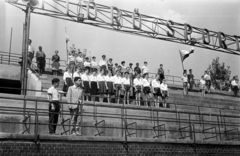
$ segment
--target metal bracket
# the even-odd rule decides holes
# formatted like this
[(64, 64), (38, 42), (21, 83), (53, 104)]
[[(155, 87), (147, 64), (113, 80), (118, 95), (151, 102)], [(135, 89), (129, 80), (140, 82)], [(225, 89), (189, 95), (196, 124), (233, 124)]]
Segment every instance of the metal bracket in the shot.
[[(65, 127), (65, 122), (69, 121), (70, 122), (70, 118), (69, 118), (65, 120), (64, 119), (62, 116), (62, 120), (61, 124), (63, 128), (64, 131), (61, 133), (61, 135), (66, 134), (67, 136), (67, 132), (71, 131), (70, 130), (70, 126), (69, 126), (69, 130), (66, 130)], [(70, 125), (70, 123), (68, 124)]]
[[(24, 117), (23, 121), (22, 121), (24, 125), (25, 129), (22, 133), (23, 135), (25, 132), (29, 132), (27, 133), (30, 134), (30, 123), (31, 117), (28, 111), (28, 115)], [(29, 125), (28, 127), (27, 125), (27, 120)]]
[[(128, 125), (126, 121), (126, 130), (127, 134), (125, 134), (127, 138), (128, 135), (130, 137), (135, 134), (137, 138), (137, 123), (135, 122), (133, 122), (129, 124)], [(128, 126), (132, 126), (130, 125), (135, 125), (135, 132), (134, 133), (130, 133), (129, 130)], [(130, 129), (132, 129), (131, 127)]]
[[(161, 136), (165, 136), (165, 140), (166, 138), (166, 131), (165, 124), (160, 124), (162, 125), (153, 126), (153, 128), (155, 135), (153, 138), (159, 138)], [(158, 133), (160, 132), (163, 131), (165, 132), (162, 134)], [(163, 127), (163, 130), (160, 130), (161, 127)]]
[[(96, 119), (95, 127), (97, 131), (97, 135), (96, 133), (95, 136), (103, 136), (101, 135), (105, 133), (105, 120), (102, 120), (98, 122), (97, 121)], [(103, 126), (99, 126), (99, 124), (101, 124), (102, 122)], [(101, 131), (100, 129), (101, 127)], [(102, 131), (102, 129), (103, 129), (103, 130)]]

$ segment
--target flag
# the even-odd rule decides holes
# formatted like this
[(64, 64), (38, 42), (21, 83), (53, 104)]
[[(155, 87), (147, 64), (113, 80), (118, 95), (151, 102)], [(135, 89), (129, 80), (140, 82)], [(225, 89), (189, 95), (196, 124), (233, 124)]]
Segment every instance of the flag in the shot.
[(179, 49), (180, 55), (182, 62), (188, 57), (189, 57), (190, 54), (194, 52), (194, 48), (192, 47), (190, 51), (184, 50), (180, 50)]

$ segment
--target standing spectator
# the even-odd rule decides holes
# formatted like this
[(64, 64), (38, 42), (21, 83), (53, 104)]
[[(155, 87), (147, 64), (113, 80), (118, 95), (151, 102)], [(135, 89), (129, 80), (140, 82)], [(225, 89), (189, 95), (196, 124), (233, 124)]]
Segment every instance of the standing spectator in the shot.
[(161, 96), (160, 87), (161, 84), (159, 80), (160, 78), (159, 74), (156, 74), (154, 81), (153, 79), (151, 84), (152, 88), (152, 91), (155, 98), (155, 107), (159, 107), (160, 97)]
[(138, 73), (139, 74), (141, 74), (141, 70), (139, 66), (139, 63), (136, 63), (136, 68), (135, 66), (134, 71)]
[(106, 83), (107, 81), (107, 85), (108, 91), (107, 89), (108, 99), (108, 103), (112, 102), (111, 101), (111, 96), (114, 95), (114, 77), (112, 76), (112, 72), (110, 71), (108, 71), (108, 73), (105, 77)]
[(77, 77), (81, 77), (82, 75), (81, 71), (81, 67), (79, 66), (77, 66), (77, 69), (75, 73), (74, 71), (73, 78)]
[(127, 71), (127, 67), (125, 65), (125, 61), (122, 61), (121, 64), (121, 72), (124, 73)]
[(72, 125), (71, 132), (72, 135), (81, 135), (81, 129), (80, 124), (81, 118), (79, 119), (78, 117), (79, 115), (83, 109), (83, 88), (81, 86), (82, 82), (80, 77), (75, 77), (74, 80), (74, 86), (72, 86), (68, 89), (67, 98), (68, 103), (70, 103), (69, 106), (71, 125)]
[(115, 66), (113, 68), (113, 74), (111, 75), (115, 75), (117, 70), (118, 70), (118, 63), (115, 63)]
[(200, 85), (201, 94), (204, 98), (205, 96), (206, 86), (206, 82), (203, 75), (202, 77), (201, 75), (201, 80), (199, 81)]
[(103, 102), (104, 94), (106, 94), (106, 90), (108, 89), (107, 86), (107, 84), (104, 77), (104, 69), (102, 69), (101, 68), (100, 73), (97, 77), (98, 86), (100, 97), (99, 98), (99, 102)]
[(136, 96), (136, 105), (140, 106), (140, 101), (142, 89), (142, 82), (141, 75), (136, 71), (137, 74), (135, 79), (134, 79), (133, 83), (135, 90), (136, 94), (135, 98)]
[(82, 76), (81, 78), (83, 82), (83, 85), (86, 101), (88, 101), (90, 92), (90, 81), (89, 72), (89, 68), (85, 68), (85, 72)]
[(133, 74), (133, 70), (132, 65), (134, 64), (130, 63), (128, 69), (128, 71), (131, 77)]
[(121, 88), (122, 90), (121, 86), (122, 80), (121, 79), (121, 75), (120, 71), (116, 71), (116, 74), (114, 78), (114, 83), (115, 93), (115, 97), (117, 100), (117, 102), (118, 104), (120, 100)]
[(162, 80), (165, 79), (164, 71), (163, 66), (163, 64), (160, 64), (160, 68), (158, 69), (158, 73), (160, 77), (160, 83), (162, 83)]
[(118, 70), (121, 74), (122, 70), (122, 66), (120, 65), (118, 65)]
[(34, 57), (35, 50), (33, 46), (30, 44), (32, 44), (32, 40), (30, 38), (28, 41), (28, 56), (30, 63), (31, 64)]
[(57, 89), (59, 85), (59, 81), (61, 81), (57, 78), (53, 78), (55, 79), (52, 79), (52, 86), (48, 89), (47, 94), (48, 92), (49, 108), (49, 133), (52, 134), (56, 134), (56, 130), (57, 126), (59, 113), (60, 109), (59, 98), (59, 94)]
[(99, 64), (100, 68), (104, 69), (104, 74), (106, 72), (108, 68), (107, 66), (108, 62), (107, 64), (106, 56), (104, 55), (102, 55), (102, 60), (99, 61)]
[(56, 54), (52, 56), (52, 74), (57, 76), (60, 65), (59, 61), (60, 63), (60, 56), (58, 54), (58, 50), (56, 50), (55, 53)]
[(142, 69), (142, 73), (144, 74), (148, 73), (148, 69), (149, 70), (147, 66), (148, 63), (145, 61), (144, 64), (141, 69)]
[(234, 76), (232, 81), (231, 82), (231, 87), (234, 94), (232, 95), (236, 97), (237, 97), (237, 95), (239, 91), (238, 78), (237, 80), (236, 76)]
[(187, 70), (184, 70), (182, 78), (183, 84), (183, 93), (184, 95), (188, 94), (188, 83)]
[(97, 74), (96, 69), (93, 69), (93, 74), (89, 77), (90, 81), (90, 88), (91, 100), (94, 101), (96, 100), (96, 96), (98, 93), (98, 85)]
[(167, 108), (167, 99), (169, 96), (168, 87), (166, 83), (166, 81), (164, 78), (163, 81), (160, 87), (161, 89), (162, 98), (163, 102), (163, 107), (166, 108)]
[(78, 50), (78, 54), (76, 56), (76, 67), (80, 67), (80, 69), (84, 69), (84, 59), (81, 51), (80, 50), (79, 48)]
[(86, 68), (86, 67), (90, 69), (91, 67), (91, 63), (88, 56), (87, 58), (86, 56), (84, 63), (84, 68)]
[(188, 80), (189, 86), (189, 90), (192, 91), (193, 90), (194, 80), (194, 75), (192, 73), (192, 69), (189, 69)]
[(206, 89), (208, 93), (210, 93), (211, 83), (211, 78), (208, 71), (205, 71), (204, 78), (206, 82)]
[(43, 53), (42, 48), (43, 47), (39, 46), (39, 51), (36, 52), (36, 57), (37, 65), (39, 70), (39, 74), (42, 75), (45, 70), (45, 66), (46, 60), (45, 61), (46, 56), (44, 52)]
[(108, 73), (109, 71), (112, 72), (113, 75), (113, 65), (112, 58), (110, 58), (108, 62)]
[(124, 93), (124, 104), (129, 104), (129, 98), (131, 85), (130, 76), (128, 72), (125, 72), (125, 76), (126, 77), (122, 78), (122, 86)]
[(69, 87), (73, 85), (73, 79), (72, 81), (73, 75), (69, 68), (65, 69), (68, 71), (64, 72), (63, 78), (64, 82), (63, 91), (66, 92), (67, 92)]
[(94, 56), (93, 55), (91, 63), (93, 71), (94, 69), (95, 71), (98, 67), (96, 60), (96, 57)]
[(150, 98), (152, 97), (150, 85), (151, 85), (151, 83), (149, 79), (149, 74), (147, 73), (145, 73), (143, 77), (142, 83), (143, 87), (143, 92), (146, 98), (145, 105), (146, 106), (148, 106), (149, 101), (150, 103)]
[(75, 66), (76, 62), (75, 64), (76, 60), (76, 57), (75, 50), (72, 50), (68, 57), (68, 67), (71, 73), (74, 73), (75, 71)]

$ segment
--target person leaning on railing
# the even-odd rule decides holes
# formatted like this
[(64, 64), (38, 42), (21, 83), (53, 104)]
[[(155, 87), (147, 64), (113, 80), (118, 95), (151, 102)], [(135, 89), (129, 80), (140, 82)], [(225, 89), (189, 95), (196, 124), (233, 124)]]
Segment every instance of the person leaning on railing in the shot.
[(49, 108), (49, 133), (52, 134), (56, 134), (56, 130), (57, 126), (59, 113), (60, 111), (59, 96), (60, 96), (57, 89), (59, 85), (59, 81), (61, 81), (57, 78), (53, 78), (55, 79), (52, 79), (52, 86), (48, 89), (47, 94), (48, 92)]
[(83, 94), (82, 81), (80, 77), (75, 77), (74, 80), (74, 86), (69, 87), (67, 94), (67, 100), (69, 104), (70, 102), (69, 107), (71, 123), (72, 127), (71, 128), (71, 134), (74, 135), (81, 135), (81, 129), (80, 124), (79, 124), (81, 120), (81, 115), (79, 119), (79, 114), (83, 112), (80, 111), (84, 109), (82, 108), (84, 103), (83, 98)]

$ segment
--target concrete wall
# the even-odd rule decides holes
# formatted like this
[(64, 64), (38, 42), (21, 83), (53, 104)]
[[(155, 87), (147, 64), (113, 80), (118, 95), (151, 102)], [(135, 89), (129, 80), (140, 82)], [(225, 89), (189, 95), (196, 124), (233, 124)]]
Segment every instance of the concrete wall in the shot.
[(10, 65), (0, 64), (0, 78), (3, 79), (18, 80), (20, 80), (21, 71), (21, 67), (20, 66), (16, 66)]
[[(33, 71), (28, 70), (28, 74), (27, 85), (27, 89), (34, 90), (42, 90), (42, 84), (38, 77), (33, 73), (31, 72)], [(27, 91), (27, 95), (30, 96), (36, 96), (41, 97), (42, 93), (41, 92)]]
[(191, 141), (177, 140), (167, 141), (169, 140), (149, 139), (140, 139), (128, 138), (128, 141), (121, 138), (99, 137), (66, 136), (40, 135), (36, 141), (34, 135), (15, 135), (1, 134), (0, 137), (0, 155), (3, 156), (71, 156), (239, 156), (240, 150), (239, 143), (229, 142), (225, 143), (217, 142), (196, 142), (195, 144)]

